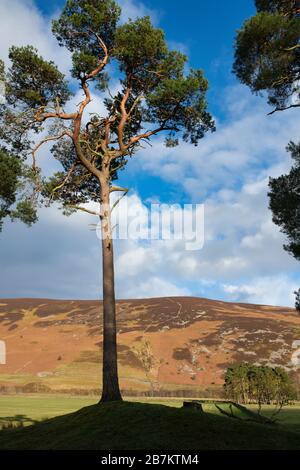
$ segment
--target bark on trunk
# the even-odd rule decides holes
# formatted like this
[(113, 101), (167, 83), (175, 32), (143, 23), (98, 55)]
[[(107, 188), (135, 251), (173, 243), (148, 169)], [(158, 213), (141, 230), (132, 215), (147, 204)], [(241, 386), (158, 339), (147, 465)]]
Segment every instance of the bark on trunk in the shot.
[(101, 189), (102, 209), (101, 225), (102, 237), (103, 295), (103, 381), (101, 402), (116, 401), (121, 401), (122, 399), (119, 387), (118, 377), (117, 354), (116, 325), (116, 312), (115, 297), (114, 274), (113, 245), (111, 223), (111, 213), (109, 205), (109, 185), (102, 181)]

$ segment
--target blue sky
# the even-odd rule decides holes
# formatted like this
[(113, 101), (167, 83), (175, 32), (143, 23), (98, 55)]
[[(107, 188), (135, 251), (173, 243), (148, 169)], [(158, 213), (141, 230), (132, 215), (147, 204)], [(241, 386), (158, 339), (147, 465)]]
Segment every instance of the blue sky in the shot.
[[(152, 16), (156, 24), (164, 30), (167, 38), (172, 44), (182, 46), (189, 57), (191, 66), (197, 68), (203, 68), (210, 83), (210, 109), (218, 115), (222, 115), (218, 100), (218, 89), (222, 88), (235, 80), (231, 72), (233, 49), (233, 43), (236, 31), (246, 19), (255, 12), (253, 0), (231, 0), (224, 2), (217, 0), (211, 0), (207, 2), (203, 0), (188, 0), (184, 2), (176, 0), (149, 0), (143, 2), (146, 12), (153, 12)], [(47, 2), (40, 0), (36, 0), (36, 4), (42, 13), (50, 16), (56, 13), (64, 4), (64, 0), (54, 0)]]
[[(294, 301), (293, 291), (300, 286), (299, 264), (282, 249), (284, 238), (272, 222), (268, 204), (267, 192), (268, 178), (288, 171), (291, 163), (284, 146), (292, 139), (297, 140), (300, 118), (295, 110), (268, 117), (268, 108), (263, 98), (252, 96), (247, 88), (239, 84), (231, 73), (235, 32), (254, 11), (253, 0), (219, 0), (154, 1), (121, 0), (124, 17), (150, 14), (156, 25), (164, 29), (170, 46), (187, 52), (192, 67), (203, 68), (211, 86), (208, 94), (209, 108), (217, 121), (217, 132), (204, 138), (197, 148), (182, 143), (175, 149), (165, 149), (160, 138), (155, 140), (152, 147), (135, 156), (121, 176), (120, 183), (130, 186), (129, 203), (133, 208), (144, 209), (151, 197), (162, 202), (205, 203), (205, 247), (199, 252), (186, 252), (181, 243), (128, 241), (116, 242), (116, 289), (118, 298), (147, 297), (165, 295), (193, 295), (227, 300), (279, 305), (292, 305)], [(97, 298), (100, 294), (100, 264), (99, 241), (89, 227), (94, 219), (82, 214), (66, 219), (54, 208), (41, 210), (39, 223), (29, 229), (18, 223), (6, 224), (0, 240), (1, 269), (3, 277), (0, 287), (0, 297)], [(64, 1), (45, 2), (38, 0), (2, 0), (0, 7), (0, 26), (3, 38), (0, 47), (0, 55), (7, 62), (7, 51), (11, 44), (34, 44), (44, 56), (57, 62), (61, 69), (67, 72), (69, 67), (69, 57), (50, 34), (50, 18), (56, 15)], [(39, 156), (46, 174), (56, 168), (47, 150)], [(94, 111), (101, 107), (101, 96), (95, 96), (92, 105)], [(74, 97), (73, 105), (78, 102), (80, 94)]]
[[(207, 95), (210, 111), (220, 120), (226, 120), (226, 111), (220, 103), (221, 94), (225, 87), (235, 83), (236, 79), (231, 70), (233, 61), (233, 44), (236, 31), (246, 19), (255, 12), (253, 0), (232, 0), (228, 2), (220, 2), (220, 0), (213, 0), (209, 2), (192, 0), (185, 2), (166, 0), (161, 1), (157, 0), (151, 1), (143, 1), (144, 12), (151, 15), (156, 25), (164, 30), (171, 47), (181, 49), (189, 58), (189, 63), (191, 67), (203, 69), (209, 81), (209, 90)], [(122, 181), (141, 195), (145, 199), (150, 196), (153, 186), (160, 186), (160, 200), (165, 202), (174, 201), (174, 193), (176, 202), (190, 202), (190, 196), (183, 191), (178, 191), (178, 185), (164, 184), (160, 178), (141, 173), (138, 179), (129, 172), (124, 172), (122, 176)], [(57, 13), (64, 4), (64, 0), (56, 0), (48, 2), (41, 0), (36, 0), (36, 5), (43, 15), (51, 17)], [(125, 1), (125, 10), (126, 4), (135, 2)]]

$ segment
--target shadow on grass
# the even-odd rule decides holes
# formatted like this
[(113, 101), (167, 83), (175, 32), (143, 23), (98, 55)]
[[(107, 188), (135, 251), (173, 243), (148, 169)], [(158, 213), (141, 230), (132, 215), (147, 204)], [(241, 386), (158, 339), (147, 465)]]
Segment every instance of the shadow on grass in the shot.
[(290, 431), (296, 432), (300, 434), (300, 412), (299, 408), (295, 409), (291, 408), (286, 409), (285, 407), (279, 414), (277, 417), (277, 423), (279, 424), (286, 429)]
[(7, 429), (21, 428), (25, 426), (26, 425), (34, 424), (38, 423), (38, 421), (33, 419), (28, 416), (22, 414), (18, 414), (14, 416), (0, 417), (0, 430)]
[[(164, 450), (168, 449), (187, 450), (291, 450), (300, 449), (300, 442), (299, 435), (292, 433), (280, 426), (275, 428), (261, 424), (251, 423), (235, 420), (209, 413), (202, 413), (196, 410), (183, 408), (173, 408), (166, 406), (140, 403), (122, 402), (98, 404), (82, 408), (75, 412), (49, 419), (23, 428), (0, 432), (0, 450), (30, 449), (35, 450), (57, 449), (66, 450)], [(19, 415), (20, 422), (26, 421), (26, 416)]]

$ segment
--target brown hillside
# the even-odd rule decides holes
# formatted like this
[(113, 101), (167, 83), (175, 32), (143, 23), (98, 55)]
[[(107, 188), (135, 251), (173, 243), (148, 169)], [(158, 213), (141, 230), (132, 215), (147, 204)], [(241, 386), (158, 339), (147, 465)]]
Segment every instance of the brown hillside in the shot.
[[(225, 369), (229, 364), (244, 361), (256, 363), (283, 366), (297, 375), (297, 357), (300, 362), (300, 318), (293, 309), (285, 308), (221, 302), (198, 298), (158, 298), (142, 300), (120, 300), (117, 306), (120, 375), (122, 390), (140, 393), (150, 390), (160, 394), (185, 392), (190, 394), (221, 389)], [(1, 299), (0, 304), (0, 339), (6, 343), (6, 364), (0, 364), (0, 385), (3, 391), (33, 391), (46, 390), (84, 392), (101, 388), (100, 375), (102, 306), (96, 301), (71, 301), (40, 299)]]

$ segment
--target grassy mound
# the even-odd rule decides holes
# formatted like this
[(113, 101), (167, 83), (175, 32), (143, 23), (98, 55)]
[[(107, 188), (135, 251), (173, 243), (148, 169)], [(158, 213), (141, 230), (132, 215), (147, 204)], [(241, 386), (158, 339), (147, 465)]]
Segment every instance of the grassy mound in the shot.
[(266, 426), (245, 422), (241, 422), (208, 413), (201, 413), (192, 409), (181, 409), (158, 405), (125, 402), (94, 405), (83, 408), (76, 412), (54, 418), (23, 428), (18, 429), (4, 430), (0, 432), (0, 449), (56, 449), (115, 450), (213, 450), (222, 449), (235, 450), (242, 449), (246, 450), (265, 449), (271, 450), (278, 449), (300, 449), (300, 440), (299, 435), (284, 430), (279, 426)]

